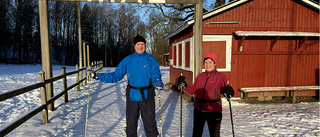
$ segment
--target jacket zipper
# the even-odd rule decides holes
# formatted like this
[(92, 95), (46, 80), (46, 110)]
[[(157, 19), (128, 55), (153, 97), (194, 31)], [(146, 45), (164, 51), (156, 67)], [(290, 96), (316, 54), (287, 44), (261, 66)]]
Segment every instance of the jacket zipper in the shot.
[[(139, 57), (141, 57), (139, 53), (137, 59), (140, 63), (141, 61), (140, 60), (141, 58)], [(141, 82), (139, 78), (138, 79), (138, 84), (140, 87), (140, 82)], [(143, 101), (143, 98), (141, 93), (141, 101)], [(138, 76), (140, 76), (140, 71), (138, 71)], [(143, 90), (142, 92), (144, 92)]]
[[(205, 83), (203, 93), (203, 99), (202, 97), (203, 101), (205, 96), (206, 91), (205, 90), (207, 83), (208, 80), (211, 72), (210, 73), (209, 71), (208, 76)], [(201, 109), (199, 110), (203, 110), (203, 104), (205, 103), (201, 103)]]

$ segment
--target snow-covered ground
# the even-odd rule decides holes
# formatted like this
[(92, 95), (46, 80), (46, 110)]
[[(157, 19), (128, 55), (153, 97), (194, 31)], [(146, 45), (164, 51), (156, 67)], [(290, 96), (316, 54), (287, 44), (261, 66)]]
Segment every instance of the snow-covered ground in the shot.
[[(291, 104), (250, 104), (240, 103), (232, 101), (232, 108), (235, 136), (240, 137), (255, 137), (259, 136), (272, 137), (316, 137), (320, 136), (319, 102)], [(63, 97), (59, 98), (55, 103), (55, 111), (49, 111), (49, 119), (50, 123), (43, 125), (41, 113), (36, 115), (5, 136), (16, 137), (22, 136), (27, 137), (51, 137), (55, 136), (70, 137), (85, 137), (86, 116), (88, 92), (88, 85), (84, 85), (79, 93), (75, 88), (69, 91), (69, 103), (64, 103)], [(117, 83), (104, 83), (94, 80), (91, 81), (90, 88), (90, 97), (87, 130), (87, 137), (103, 137), (107, 136), (114, 137), (121, 137), (126, 136), (125, 131), (126, 124), (125, 113), (125, 88), (127, 84), (125, 79)], [(0, 64), (0, 94), (30, 85), (38, 82), (38, 73), (42, 69), (41, 65), (8, 65)], [(2, 130), (11, 123), (40, 105), (40, 96), (39, 89), (0, 102), (0, 130)], [(169, 89), (165, 89), (160, 92), (161, 98), (161, 105), (163, 128), (163, 133), (165, 137), (169, 137), (180, 136), (180, 98), (178, 93)], [(188, 103), (183, 100), (182, 111), (182, 133), (184, 137), (192, 137), (193, 119), (193, 103)], [(223, 97), (223, 119), (221, 125), (221, 137), (231, 137), (232, 133), (229, 107), (229, 103)], [(169, 81), (169, 67), (161, 67), (162, 79), (165, 84)], [(55, 95), (62, 91), (62, 79), (53, 83)], [(53, 65), (53, 76), (61, 75), (61, 66)], [(144, 131), (141, 120), (139, 120), (138, 137), (145, 137)], [(158, 92), (156, 92), (156, 109), (158, 128), (160, 130), (159, 114), (158, 107)], [(75, 75), (68, 77), (68, 86), (75, 84)], [(116, 68), (104, 68), (102, 72), (112, 72)], [(203, 136), (208, 137), (209, 135), (207, 126), (205, 126)], [(66, 68), (67, 72), (74, 71), (76, 67), (68, 66)]]

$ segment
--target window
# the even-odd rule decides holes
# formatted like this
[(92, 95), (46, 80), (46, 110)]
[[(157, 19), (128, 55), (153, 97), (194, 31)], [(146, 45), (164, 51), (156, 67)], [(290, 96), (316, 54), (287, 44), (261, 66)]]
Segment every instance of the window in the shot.
[[(230, 72), (231, 70), (231, 58), (232, 52), (231, 54), (232, 42), (232, 35), (203, 35), (202, 57), (203, 57), (207, 54), (205, 53), (213, 52), (217, 53), (218, 57), (217, 66), (217, 70), (221, 72)], [(193, 71), (194, 63), (194, 55), (193, 38), (188, 38), (173, 44), (173, 67), (189, 71)]]

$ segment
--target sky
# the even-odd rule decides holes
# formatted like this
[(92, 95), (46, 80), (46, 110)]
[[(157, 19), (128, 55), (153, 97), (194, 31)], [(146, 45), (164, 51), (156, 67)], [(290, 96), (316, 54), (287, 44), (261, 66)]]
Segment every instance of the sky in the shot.
[[(95, 80), (90, 81), (90, 90), (88, 85), (84, 85), (79, 92), (74, 88), (69, 91), (69, 102), (65, 103), (63, 97), (59, 98), (55, 103), (55, 111), (49, 111), (49, 123), (43, 125), (41, 113), (36, 115), (5, 136), (8, 137), (56, 137), (85, 137), (85, 127), (87, 126), (86, 137), (119, 137), (126, 136), (125, 131), (126, 124), (125, 111), (125, 88), (127, 84), (126, 78), (116, 83), (105, 83)], [(235, 137), (320, 137), (319, 102), (304, 102), (293, 104), (289, 103), (277, 104), (256, 104), (240, 103), (235, 101), (231, 101), (232, 112)], [(179, 93), (165, 86), (165, 89), (160, 91), (161, 105), (162, 129), (164, 137), (173, 137), (180, 136), (180, 129), (183, 137), (192, 137), (193, 121), (193, 102), (182, 101), (182, 107)], [(30, 85), (34, 84), (38, 82), (38, 73), (42, 69), (41, 65), (10, 65), (0, 64), (0, 94)], [(0, 102), (0, 131), (13, 122), (22, 116), (28, 113), (40, 105), (40, 96), (39, 89)], [(229, 104), (225, 98), (222, 98), (223, 112), (223, 117), (220, 132), (221, 137), (232, 137), (231, 121)], [(163, 83), (169, 83), (169, 67), (160, 67)], [(156, 91), (156, 119), (158, 129), (160, 133), (160, 121), (158, 91)], [(62, 91), (62, 80), (54, 82), (54, 93), (57, 94)], [(139, 118), (138, 137), (145, 137), (142, 120)], [(57, 76), (61, 75), (61, 66), (53, 65), (53, 76)], [(68, 86), (75, 83), (75, 75), (68, 76)], [(103, 68), (102, 73), (113, 72), (115, 68)], [(209, 137), (207, 125), (205, 125), (203, 137)], [(66, 71), (70, 72), (76, 69), (72, 66), (66, 66)], [(180, 117), (181, 107), (182, 109), (182, 121), (180, 121)], [(88, 119), (86, 122), (86, 114), (88, 108)], [(88, 96), (89, 94), (89, 106), (87, 109)], [(179, 127), (182, 123), (182, 129)]]

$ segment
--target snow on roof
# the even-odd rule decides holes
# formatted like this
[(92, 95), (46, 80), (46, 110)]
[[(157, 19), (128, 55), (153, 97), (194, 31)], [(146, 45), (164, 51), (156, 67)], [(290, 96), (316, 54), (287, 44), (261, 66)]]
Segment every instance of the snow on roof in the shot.
[(304, 32), (287, 32), (271, 31), (237, 31), (233, 33), (238, 36), (289, 36), (293, 37), (295, 36), (312, 37), (320, 37), (320, 33)]

